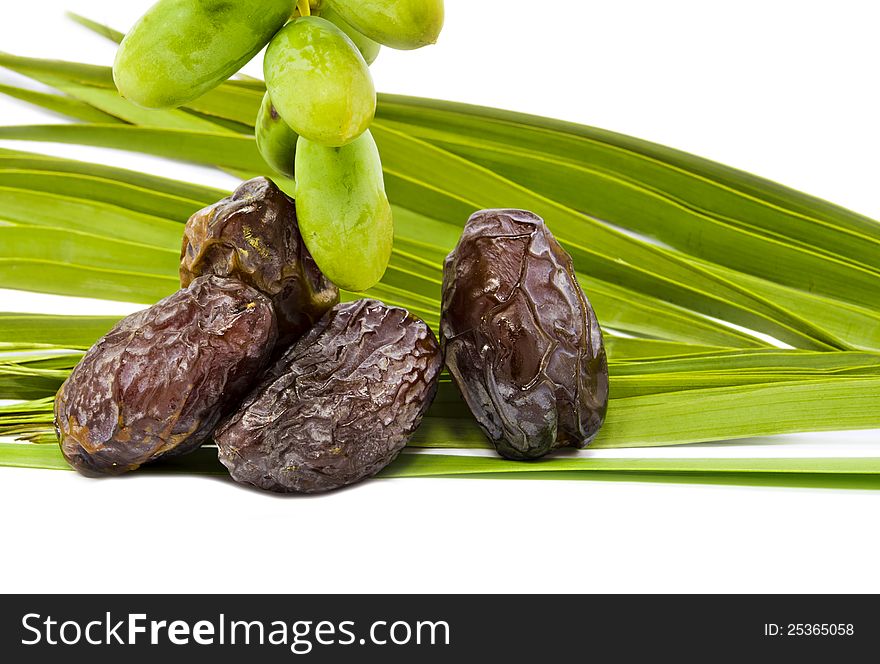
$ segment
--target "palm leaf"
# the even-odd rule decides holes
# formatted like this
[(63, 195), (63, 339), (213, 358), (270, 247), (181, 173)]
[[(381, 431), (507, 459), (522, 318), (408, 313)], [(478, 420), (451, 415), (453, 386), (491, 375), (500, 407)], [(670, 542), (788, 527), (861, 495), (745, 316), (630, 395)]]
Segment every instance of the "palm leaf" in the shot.
[[(524, 463), (484, 457), (434, 454), (403, 454), (378, 476), (384, 478), (492, 478), (573, 479), (619, 481), (646, 481), (826, 488), (847, 488), (880, 489), (880, 459), (867, 458), (855, 459), (612, 459), (585, 459), (581, 458), (553, 459)], [(29, 468), (71, 470), (56, 447), (0, 443), (0, 465)], [(217, 460), (216, 451), (211, 448), (203, 448), (187, 456), (142, 468), (142, 472), (203, 474), (225, 476), (226, 472)]]
[[(607, 420), (594, 448), (670, 445), (805, 431), (880, 426), (880, 354), (846, 349), (880, 349), (880, 272), (876, 260), (880, 226), (874, 221), (759, 178), (661, 146), (601, 130), (502, 111), (381, 94), (374, 134), (379, 144), (396, 221), (394, 255), (385, 277), (369, 294), (406, 307), (437, 325), (442, 261), (456, 241), (463, 221), (475, 207), (527, 207), (543, 215), (570, 253), (606, 331), (613, 391)], [(109, 167), (0, 149), (0, 286), (148, 303), (176, 289), (181, 223), (194, 211), (228, 193)], [(269, 172), (249, 135), (265, 87), (257, 80), (230, 80), (182, 110), (148, 112), (117, 97), (108, 68), (0, 54), (0, 64), (58, 89), (64, 96), (0, 87), (3, 92), (86, 124), (0, 127), (0, 138), (111, 147), (214, 166), (244, 177)], [(384, 477), (434, 476), (629, 479), (878, 488), (879, 461), (871, 459), (595, 459), (579, 455), (523, 464), (476, 455), (403, 454)], [(116, 318), (0, 314), (0, 397), (26, 400), (0, 409), (0, 434), (37, 442), (54, 442), (51, 396), (79, 356), (65, 349), (86, 349)], [(487, 442), (446, 376), (412, 447), (485, 449)], [(65, 468), (56, 445), (0, 444), (0, 465)], [(221, 473), (213, 450), (205, 449), (171, 464), (156, 465), (158, 470)], [(83, 26), (118, 42), (121, 33), (74, 15)], [(751, 329), (805, 350), (774, 350)]]
[(89, 30), (107, 38), (117, 44), (121, 42), (125, 34), (105, 25), (97, 22), (73, 12), (67, 11), (66, 15), (69, 19), (81, 25)]
[[(489, 191), (513, 205), (529, 207), (547, 216), (546, 203), (556, 213), (554, 226), (564, 243), (567, 237), (560, 215), (573, 226), (572, 235), (587, 231), (599, 235), (598, 243), (605, 251), (590, 266), (593, 276), (625, 284), (632, 283), (638, 289), (698, 310), (707, 315), (728, 319), (773, 335), (786, 342), (818, 348), (839, 347), (845, 344), (807, 321), (760, 298), (751, 297), (734, 285), (700, 275), (683, 261), (651, 245), (644, 244), (558, 204), (528, 195), (528, 191), (462, 159), (452, 166), (445, 162), (455, 156), (422, 143), (403, 145), (407, 168), (418, 165), (432, 170), (430, 175), (422, 178), (422, 187), (413, 187), (412, 178), (395, 190), (394, 144), (408, 138), (397, 132), (382, 131), (377, 127), (375, 132), (384, 156), (391, 197), (400, 205), (444, 219), (461, 219), (464, 211), (477, 207), (490, 207), (494, 204), (487, 200), (462, 200), (459, 189), (465, 181), (483, 197)], [(126, 146), (126, 141), (116, 140), (108, 127), (78, 128), (76, 138), (54, 128), (7, 128), (10, 137), (48, 140), (46, 133), (64, 136), (63, 140), (118, 147)], [(450, 168), (458, 168), (458, 178), (448, 186), (459, 194), (451, 198), (436, 197), (436, 184)], [(242, 156), (243, 162), (220, 164), (238, 170), (254, 170), (254, 162), (262, 162), (252, 144), (251, 154)], [(569, 250), (584, 261), (598, 257), (587, 249), (570, 243)], [(159, 141), (151, 140), (150, 153), (169, 156), (168, 149)], [(188, 150), (188, 158), (205, 163), (203, 152)], [(722, 300), (707, 293), (720, 289), (730, 300)], [(78, 78), (101, 79), (89, 69)], [(176, 139), (172, 140), (174, 157), (182, 158)], [(675, 282), (665, 272), (659, 276), (656, 271), (665, 270), (680, 275)], [(695, 293), (690, 284), (705, 283), (703, 292)], [(631, 266), (649, 264), (654, 271), (636, 270)], [(203, 137), (213, 135), (199, 132), (192, 135)], [(49, 76), (43, 68), (41, 76)], [(218, 143), (217, 150), (225, 149)], [(177, 135), (171, 133), (166, 140)]]
[(44, 93), (4, 84), (0, 84), (0, 93), (26, 102), (62, 116), (91, 123), (109, 123), (118, 122), (117, 118), (101, 111), (91, 105), (66, 96)]

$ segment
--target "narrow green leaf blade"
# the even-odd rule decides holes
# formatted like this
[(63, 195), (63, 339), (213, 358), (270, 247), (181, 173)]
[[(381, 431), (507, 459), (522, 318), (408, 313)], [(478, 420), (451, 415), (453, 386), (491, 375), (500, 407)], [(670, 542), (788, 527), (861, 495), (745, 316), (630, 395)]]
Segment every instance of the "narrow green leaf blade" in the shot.
[(0, 287), (7, 288), (150, 304), (175, 291), (180, 286), (177, 274), (178, 254), (149, 246), (52, 228), (0, 226)]
[(47, 110), (73, 119), (91, 123), (109, 123), (120, 122), (115, 117), (99, 110), (91, 105), (65, 96), (39, 92), (5, 84), (0, 84), (0, 93), (20, 100)]
[(520, 207), (529, 209), (545, 218), (555, 234), (574, 257), (576, 267), (594, 277), (625, 286), (717, 318), (725, 319), (768, 334), (793, 345), (820, 349), (838, 347), (842, 343), (812, 324), (735, 284), (710, 276), (706, 271), (691, 269), (684, 257), (637, 240), (526, 189), (466, 160), (395, 131), (374, 125), (373, 133), (382, 154), (389, 196), (398, 205), (460, 225), (474, 209), (497, 207)]
[[(164, 220), (182, 222), (203, 206), (202, 202), (152, 190), (116, 180), (78, 173), (20, 168), (10, 168), (0, 158), (0, 189), (24, 190), (104, 203), (132, 212), (139, 213)], [(0, 204), (0, 216), (5, 208), (5, 204)], [(162, 226), (162, 222), (157, 222), (156, 226)], [(75, 227), (68, 223), (65, 227)]]
[(26, 314), (10, 312), (0, 312), (0, 343), (25, 339), (30, 343), (74, 349), (88, 349), (119, 320), (119, 316), (70, 316), (47, 314)]
[(120, 125), (81, 124), (77, 125), (37, 125), (0, 127), (0, 140), (19, 140), (67, 143), (119, 149), (204, 164), (268, 173), (270, 170), (260, 156), (253, 138), (229, 132), (201, 132)]
[[(687, 191), (689, 196), (683, 196), (693, 207), (715, 211), (732, 218), (744, 210), (753, 223), (760, 223), (772, 231), (798, 220), (837, 229), (845, 229), (880, 240), (880, 225), (876, 221), (822, 200), (755, 176), (675, 149), (609, 131), (542, 117), (497, 109), (444, 101), (385, 94), (381, 96), (376, 118), (426, 127), (446, 127), (471, 139), (490, 138), (506, 145), (522, 145), (585, 164), (595, 164), (619, 173), (637, 174), (639, 180), (661, 191)], [(797, 226), (792, 235), (799, 238), (804, 231), (816, 230), (814, 226)]]
[(121, 32), (101, 23), (92, 20), (84, 16), (69, 11), (65, 13), (68, 18), (89, 30), (104, 37), (117, 44), (121, 42), (125, 34)]
[(0, 219), (23, 226), (62, 228), (104, 237), (119, 239), (174, 251), (179, 245), (182, 231), (181, 223), (167, 219), (143, 214), (105, 203), (40, 191), (0, 186)]
[(153, 191), (160, 194), (188, 200), (196, 204), (207, 205), (229, 194), (227, 191), (120, 168), (28, 152), (11, 150), (0, 148), (0, 168), (8, 169), (37, 170), (58, 173), (69, 173), (114, 181)]
[[(562, 479), (654, 481), (686, 483), (714, 483), (752, 485), (874, 489), (880, 488), (880, 459), (868, 458), (788, 459), (550, 459), (533, 462), (516, 462), (487, 457), (433, 454), (403, 454), (378, 476), (385, 478), (469, 477), (477, 478)], [(0, 466), (65, 470), (70, 469), (56, 445), (41, 445), (0, 443)], [(171, 461), (145, 466), (139, 473), (169, 473), (227, 475), (216, 457), (216, 450), (203, 448), (191, 454)]]

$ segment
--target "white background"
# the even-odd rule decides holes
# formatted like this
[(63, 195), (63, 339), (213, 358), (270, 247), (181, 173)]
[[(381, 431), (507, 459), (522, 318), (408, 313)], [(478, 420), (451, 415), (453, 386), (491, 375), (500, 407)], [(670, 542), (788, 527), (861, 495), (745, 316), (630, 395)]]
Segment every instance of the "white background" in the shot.
[[(212, 592), (443, 591), (880, 591), (878, 563), (880, 492), (563, 481), (383, 480), (317, 498), (282, 498), (243, 489), (218, 479), (140, 475), (98, 482), (65, 472), (0, 469), (2, 591)], [(447, 0), (447, 23), (439, 45), (416, 52), (383, 51), (372, 70), (379, 91), (444, 98), (526, 111), (604, 127), (688, 150), (774, 179), (880, 219), (880, 127), (878, 11), (876, 2), (741, 1), (737, 3), (626, 1)], [(149, 2), (47, 1), (0, 4), (0, 49), (18, 54), (110, 64), (114, 47), (63, 19), (63, 9), (72, 9), (125, 30)], [(709, 456), (880, 455), (880, 431), (785, 438), (786, 445), (757, 441), (747, 446), (701, 446), (636, 454)], [(226, 186), (235, 183), (208, 170), (110, 151), (66, 146), (38, 146), (42, 150)], [(0, 310), (125, 313), (133, 308), (0, 291)], [(59, 121), (25, 105), (0, 98), (0, 124)], [(2, 71), (0, 81), (21, 83), (25, 80)], [(257, 60), (245, 71), (261, 75)]]

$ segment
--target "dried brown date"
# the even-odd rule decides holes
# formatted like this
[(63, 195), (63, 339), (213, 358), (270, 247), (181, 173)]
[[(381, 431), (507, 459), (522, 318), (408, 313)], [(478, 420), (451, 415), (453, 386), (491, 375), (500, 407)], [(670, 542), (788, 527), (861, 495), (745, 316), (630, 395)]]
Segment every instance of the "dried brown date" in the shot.
[(328, 310), (339, 301), (339, 290), (320, 271), (302, 240), (297, 223), (294, 203), (270, 179), (259, 177), (242, 183), (232, 195), (195, 213), (186, 224), (181, 254), (180, 277), (182, 286), (186, 286), (196, 277), (207, 274), (236, 278), (268, 296), (275, 306), (279, 332), (279, 346), (285, 346), (300, 337)]
[(440, 333), (447, 366), (474, 416), (501, 455), (514, 459), (537, 458), (560, 446), (586, 446), (603, 424), (607, 405), (608, 371), (600, 327), (575, 274), (570, 256), (557, 242), (540, 217), (523, 210), (484, 210), (471, 215), (458, 244), (445, 260)]
[(88, 351), (56, 394), (55, 423), (64, 457), (77, 469), (87, 473), (119, 474), (161, 457), (194, 451), (210, 434), (226, 408), (232, 406), (245, 393), (272, 353), (276, 336), (275, 316), (269, 299), (256, 290), (235, 280), (206, 275), (151, 307), (124, 318)]
[(375, 300), (360, 300), (335, 306), (306, 336), (296, 342), (268, 372), (262, 382), (253, 390), (236, 413), (218, 427), (214, 437), (219, 447), (219, 457), (235, 480), (273, 491), (314, 493), (338, 488), (370, 477), (395, 459), (417, 427), (434, 396), (442, 363), (438, 342), (426, 324), (399, 307), (388, 307)]

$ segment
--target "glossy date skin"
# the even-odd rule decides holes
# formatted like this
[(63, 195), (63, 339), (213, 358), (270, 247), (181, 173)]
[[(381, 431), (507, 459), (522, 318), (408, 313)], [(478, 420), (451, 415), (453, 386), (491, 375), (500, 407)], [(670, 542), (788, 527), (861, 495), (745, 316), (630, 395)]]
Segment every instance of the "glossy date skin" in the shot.
[(211, 433), (226, 408), (232, 407), (245, 393), (272, 353), (276, 338), (276, 321), (270, 301), (256, 290), (235, 280), (206, 275), (147, 309), (134, 313), (118, 323), (87, 352), (57, 393), (55, 404), (55, 425), (64, 457), (73, 467), (85, 474), (120, 474), (163, 457), (187, 453), (197, 448)]
[(186, 224), (181, 253), (180, 275), (181, 285), (185, 286), (198, 276), (209, 274), (235, 278), (257, 289), (272, 300), (278, 320), (279, 346), (284, 347), (303, 335), (327, 311), (339, 301), (339, 289), (322, 274), (305, 245), (299, 231), (294, 204), (270, 179), (259, 177), (245, 182), (230, 196), (195, 213)]
[(570, 257), (554, 238), (541, 218), (525, 210), (484, 210), (471, 215), (458, 244), (445, 260), (440, 333), (446, 364), (476, 420), (502, 456), (513, 459), (534, 459), (562, 446), (584, 447), (594, 438), (605, 419), (608, 394), (608, 370), (600, 327), (593, 311), (576, 278)]
[(438, 342), (426, 324), (399, 307), (388, 307), (375, 300), (365, 299), (338, 305), (273, 365), (234, 415), (220, 425), (215, 433), (220, 459), (235, 480), (266, 490), (289, 493), (313, 493), (335, 489), (369, 478), (395, 459), (421, 421), (435, 394), (442, 363)]

